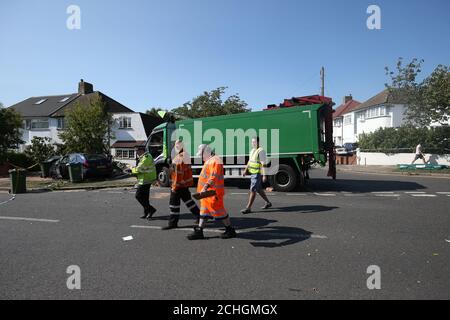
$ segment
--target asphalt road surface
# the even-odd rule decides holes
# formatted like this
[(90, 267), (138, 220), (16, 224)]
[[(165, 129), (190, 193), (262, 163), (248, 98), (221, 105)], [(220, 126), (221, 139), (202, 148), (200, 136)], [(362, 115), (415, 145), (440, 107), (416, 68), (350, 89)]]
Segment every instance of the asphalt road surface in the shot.
[[(35, 193), (19, 195), (12, 201), (9, 194), (0, 193), (0, 299), (280, 299), (450, 299), (450, 179), (341, 173), (336, 182), (327, 178), (323, 169), (312, 170), (307, 192), (273, 193), (269, 196), (275, 206), (268, 211), (259, 210), (264, 201), (257, 199), (253, 213), (245, 216), (239, 213), (247, 201), (246, 183), (227, 187), (226, 206), (238, 231), (238, 238), (227, 240), (218, 238), (222, 229), (220, 224), (210, 223), (205, 233), (207, 240), (189, 241), (185, 239), (194, 221), (183, 204), (180, 229), (168, 231), (159, 230), (167, 224), (169, 189), (153, 189), (151, 195), (152, 203), (158, 210), (153, 221), (147, 222), (138, 218), (142, 213), (131, 190), (113, 190)], [(69, 290), (67, 268), (74, 265), (80, 268), (80, 289)], [(378, 266), (380, 277), (369, 281), (380, 285), (380, 289), (369, 290), (367, 283), (369, 277), (379, 275), (369, 266)], [(129, 242), (122, 239), (128, 236), (134, 237)]]

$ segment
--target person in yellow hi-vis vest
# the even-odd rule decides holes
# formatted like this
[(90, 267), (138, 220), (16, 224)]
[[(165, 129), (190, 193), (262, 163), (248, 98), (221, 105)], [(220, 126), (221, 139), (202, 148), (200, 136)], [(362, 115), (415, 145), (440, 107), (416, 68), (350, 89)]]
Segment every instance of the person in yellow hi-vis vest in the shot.
[(260, 147), (259, 142), (259, 137), (254, 137), (252, 140), (252, 149), (246, 169), (244, 171), (243, 176), (245, 176), (248, 172), (251, 176), (251, 182), (249, 200), (246, 208), (240, 211), (244, 214), (251, 213), (251, 208), (254, 202), (256, 197), (256, 192), (260, 195), (266, 203), (262, 209), (267, 209), (273, 206), (271, 202), (270, 202), (265, 193), (263, 187), (263, 183), (267, 182), (267, 177), (264, 171), (264, 167), (266, 163), (266, 154), (263, 148)]
[(141, 218), (150, 220), (153, 215), (156, 211), (154, 207), (150, 205), (149, 197), (151, 184), (156, 180), (156, 168), (153, 161), (153, 158), (150, 153), (146, 152), (140, 157), (137, 167), (132, 168), (132, 175), (135, 175), (137, 177), (138, 185), (137, 190), (135, 196), (138, 201), (144, 209), (144, 214)]

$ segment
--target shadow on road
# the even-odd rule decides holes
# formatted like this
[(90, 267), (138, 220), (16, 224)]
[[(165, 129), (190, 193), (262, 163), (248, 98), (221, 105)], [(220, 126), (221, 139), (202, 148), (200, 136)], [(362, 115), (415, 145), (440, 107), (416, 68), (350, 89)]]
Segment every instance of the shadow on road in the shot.
[(262, 211), (256, 212), (254, 213), (259, 213), (268, 212), (272, 213), (274, 212), (289, 213), (293, 212), (298, 213), (314, 213), (330, 211), (336, 209), (340, 208), (338, 207), (331, 206), (313, 205), (303, 205), (301, 206), (277, 207), (274, 207), (270, 209)]
[(344, 191), (358, 193), (393, 191), (413, 191), (426, 189), (426, 187), (418, 183), (413, 182), (401, 181), (373, 180), (352, 180), (340, 179), (336, 180), (326, 179), (312, 179), (308, 181), (307, 189), (309, 192), (328, 191), (336, 191), (334, 192)]
[[(294, 244), (309, 239), (312, 233), (303, 229), (294, 227), (274, 226), (269, 226), (270, 224), (278, 222), (277, 220), (251, 217), (231, 217), (232, 224), (238, 232), (237, 238), (251, 240), (250, 244), (255, 247), (276, 248)], [(185, 227), (194, 226), (194, 220), (191, 214), (180, 214), (180, 226)], [(219, 221), (212, 221), (207, 223), (206, 228), (223, 228), (223, 224)], [(161, 216), (153, 218), (153, 220), (167, 220), (169, 216)], [(220, 238), (220, 236), (207, 236), (206, 239), (213, 239)], [(193, 225), (186, 225), (186, 221), (191, 221)], [(315, 206), (300, 206), (300, 208), (311, 207), (317, 207)], [(255, 230), (248, 230), (250, 229), (257, 229)]]
[(254, 240), (249, 243), (255, 247), (273, 248), (277, 248), (295, 244), (301, 242), (310, 238), (312, 233), (301, 228), (291, 227), (276, 226), (272, 227), (262, 227), (256, 228), (259, 230), (253, 231), (243, 232), (238, 234), (238, 238), (243, 239)]

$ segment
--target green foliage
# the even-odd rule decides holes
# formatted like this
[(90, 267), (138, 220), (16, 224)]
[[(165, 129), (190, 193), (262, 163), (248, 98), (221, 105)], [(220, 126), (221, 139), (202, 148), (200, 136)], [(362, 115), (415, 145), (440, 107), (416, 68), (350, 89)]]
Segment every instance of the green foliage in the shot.
[(406, 125), (398, 128), (381, 128), (374, 132), (369, 134), (363, 134), (359, 136), (359, 143), (361, 150), (374, 152), (378, 151), (387, 153), (404, 152), (414, 152), (416, 147), (419, 143), (423, 146), (423, 151), (429, 153), (446, 154), (450, 153), (450, 126), (432, 127), (433, 128), (421, 127), (417, 128), (410, 125)]
[(158, 111), (164, 111), (164, 109), (157, 107), (152, 107), (152, 108), (146, 111), (145, 113), (149, 115), (155, 116), (156, 117), (160, 117), (158, 113)]
[[(21, 168), (25, 168), (31, 170), (31, 171), (36, 170), (40, 170), (40, 168), (36, 163), (33, 158), (29, 156), (25, 153), (23, 153), (12, 151), (8, 151), (6, 154), (6, 160), (11, 164), (14, 166), (17, 166)], [(34, 166), (31, 168), (29, 167)]]
[(56, 154), (55, 145), (51, 143), (51, 139), (47, 137), (41, 138), (43, 137), (34, 137), (31, 142), (31, 145), (24, 152), (36, 162), (39, 163), (47, 159)]
[(407, 119), (410, 124), (424, 125), (426, 126), (433, 122), (444, 124), (450, 119), (450, 67), (439, 64), (434, 71), (426, 78), (421, 82), (417, 82), (416, 78), (421, 72), (423, 60), (414, 59), (409, 63), (404, 66), (402, 58), (399, 59), (396, 66), (396, 72), (392, 71), (386, 66), (386, 74), (390, 77), (391, 83), (385, 85), (390, 91), (395, 100), (400, 101), (404, 101), (408, 106), (405, 114)]
[(9, 108), (3, 108), (3, 104), (0, 104), (0, 162), (5, 160), (7, 150), (11, 148), (16, 148), (18, 144), (23, 143), (21, 139), (21, 134), (20, 129), (22, 126), (22, 119), (19, 113)]
[(189, 118), (198, 118), (215, 116), (247, 112), (250, 111), (246, 102), (240, 99), (239, 95), (237, 94), (229, 96), (224, 102), (222, 96), (227, 88), (225, 87), (220, 87), (209, 92), (205, 92), (201, 95), (196, 97), (191, 101), (184, 103), (183, 106), (173, 109), (172, 112), (176, 115)]
[(65, 151), (68, 152), (93, 153), (109, 153), (109, 147), (108, 136), (112, 122), (112, 116), (105, 111), (105, 105), (99, 97), (91, 100), (86, 104), (77, 103), (73, 109), (66, 113), (66, 129), (60, 132), (59, 136), (65, 145)]

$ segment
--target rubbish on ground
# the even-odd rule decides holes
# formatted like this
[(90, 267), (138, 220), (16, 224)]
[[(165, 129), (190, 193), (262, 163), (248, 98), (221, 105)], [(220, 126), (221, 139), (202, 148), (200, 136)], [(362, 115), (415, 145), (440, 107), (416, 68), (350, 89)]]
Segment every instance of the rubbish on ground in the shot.
[(133, 237), (131, 236), (127, 236), (122, 238), (124, 241), (128, 241), (133, 240)]

